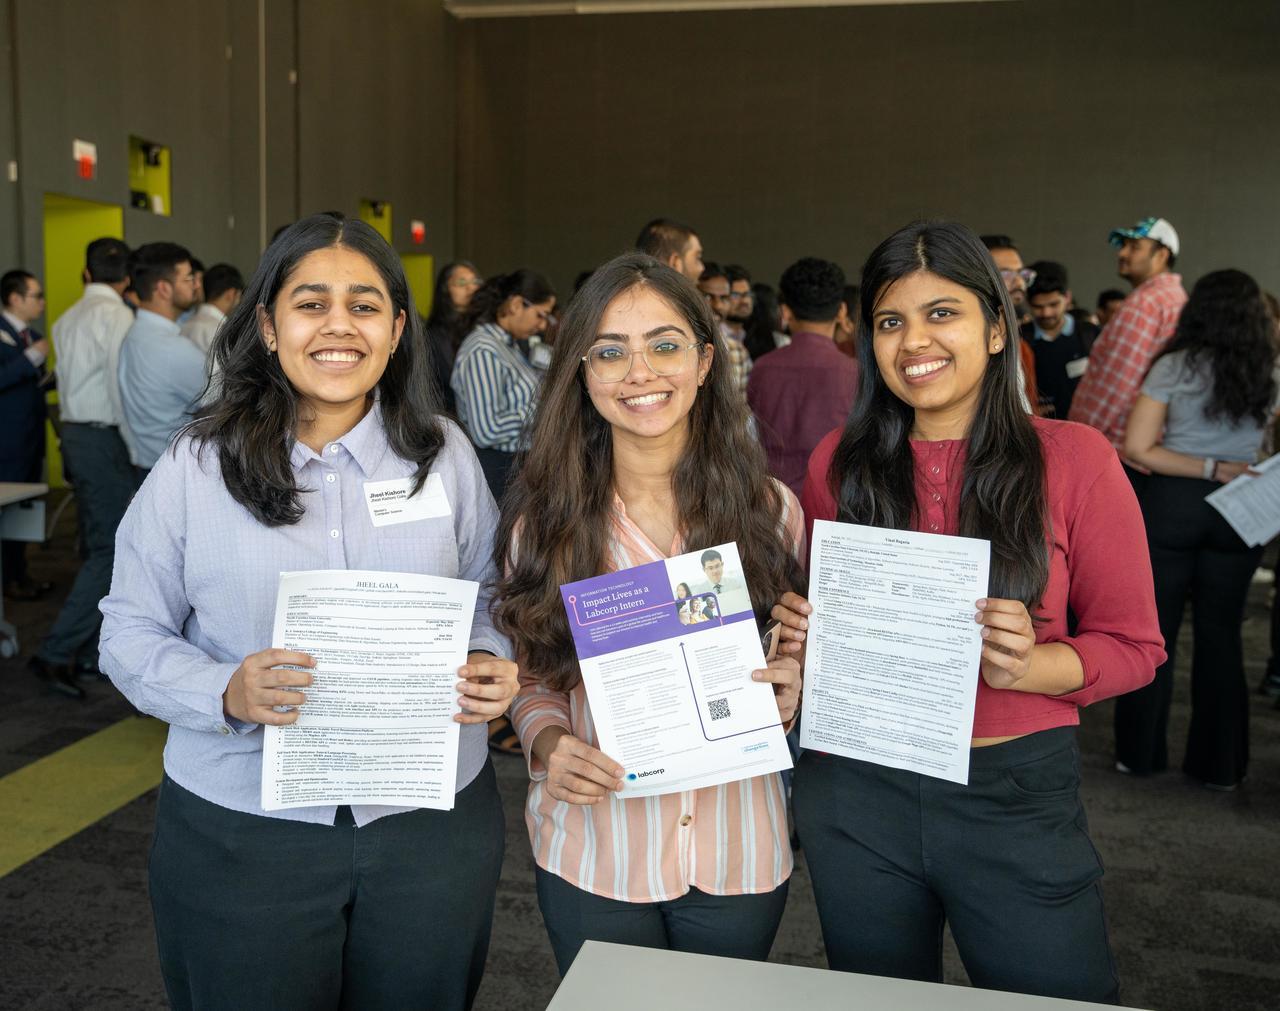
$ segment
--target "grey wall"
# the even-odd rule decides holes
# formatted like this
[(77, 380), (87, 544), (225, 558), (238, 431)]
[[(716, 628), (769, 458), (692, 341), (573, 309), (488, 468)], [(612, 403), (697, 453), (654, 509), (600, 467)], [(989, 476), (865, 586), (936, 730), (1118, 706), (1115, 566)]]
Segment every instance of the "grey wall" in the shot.
[[(264, 236), (303, 213), (336, 208), (354, 216), (363, 197), (393, 201), (396, 248), (448, 257), (453, 253), (453, 23), (437, 3), (414, 0), (265, 0), (261, 32), (258, 0), (170, 0), (165, 5), (144, 0), (5, 0), (0, 3), (0, 53), (7, 57), (0, 75), (0, 269), (21, 262), (38, 271), (43, 263), (42, 210), (45, 191), (125, 206), (125, 238), (132, 244), (162, 239), (182, 242), (207, 263), (229, 258), (247, 272), (255, 266)], [(131, 133), (170, 146), (173, 170), (172, 215), (167, 218), (128, 208), (127, 144)], [(95, 180), (80, 180), (70, 153), (74, 137), (98, 143), (99, 163)], [(4, 173), (17, 133), (21, 138), (18, 184), (9, 183)], [(412, 246), (408, 223), (411, 216), (428, 222), (427, 245)], [(264, 132), (266, 160), (264, 215), (259, 154)], [(265, 131), (260, 113), (260, 78), (265, 88)], [(260, 42), (266, 71), (260, 76)]]
[(644, 221), (661, 213), (686, 220), (699, 229), (710, 258), (746, 263), (771, 282), (788, 262), (807, 253), (835, 258), (853, 274), (876, 241), (915, 216), (943, 215), (1014, 236), (1027, 255), (1067, 262), (1081, 299), (1117, 282), (1106, 234), (1149, 213), (1167, 216), (1181, 232), (1185, 252), (1180, 266), (1190, 279), (1218, 266), (1239, 266), (1279, 289), (1280, 157), (1280, 5), (1268, 0), (1037, 0), (1030, 2), (469, 21), (463, 24), (459, 68), (458, 250), (489, 272), (524, 264), (544, 269), (565, 292), (576, 272), (627, 246)]

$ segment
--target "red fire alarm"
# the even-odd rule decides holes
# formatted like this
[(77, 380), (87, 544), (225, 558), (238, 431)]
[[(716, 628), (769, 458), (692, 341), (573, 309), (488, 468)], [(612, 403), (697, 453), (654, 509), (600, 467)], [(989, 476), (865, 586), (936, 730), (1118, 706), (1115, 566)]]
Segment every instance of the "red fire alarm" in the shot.
[(420, 245), (424, 243), (425, 239), (425, 223), (420, 220), (411, 220), (410, 227), (412, 240), (415, 245)]
[(97, 153), (96, 144), (79, 140), (73, 140), (73, 158), (77, 164), (78, 174), (81, 179), (91, 180), (95, 177), (97, 161)]

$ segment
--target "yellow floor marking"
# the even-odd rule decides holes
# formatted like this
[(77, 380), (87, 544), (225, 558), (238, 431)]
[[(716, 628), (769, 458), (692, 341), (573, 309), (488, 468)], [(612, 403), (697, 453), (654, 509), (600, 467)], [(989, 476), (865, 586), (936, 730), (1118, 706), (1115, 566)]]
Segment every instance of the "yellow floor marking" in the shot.
[(160, 784), (162, 774), (162, 751), (168, 728), (165, 723), (149, 718), (130, 717), (0, 778), (0, 878)]

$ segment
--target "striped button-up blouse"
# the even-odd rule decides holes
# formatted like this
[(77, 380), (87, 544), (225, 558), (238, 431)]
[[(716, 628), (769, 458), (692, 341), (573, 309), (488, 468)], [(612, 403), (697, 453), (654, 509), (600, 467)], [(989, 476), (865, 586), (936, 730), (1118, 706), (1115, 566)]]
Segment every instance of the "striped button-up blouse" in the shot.
[[(537, 865), (587, 891), (621, 901), (656, 902), (678, 898), (693, 888), (719, 895), (768, 892), (788, 879), (793, 868), (781, 775), (774, 773), (712, 787), (654, 797), (625, 799), (611, 792), (597, 805), (576, 805), (553, 799), (546, 790), (547, 768), (532, 757), (531, 745), (538, 733), (550, 726), (562, 726), (591, 746), (599, 747), (584, 685), (580, 682), (568, 693), (551, 690), (522, 669), (520, 690), (509, 711), (528, 760), (531, 781), (526, 807), (526, 819)], [(612, 553), (614, 571), (668, 558), (628, 517), (622, 500), (615, 498)], [(787, 540), (803, 556), (805, 538), (802, 514), (794, 494), (779, 484), (785, 503), (783, 523)], [(669, 555), (686, 550), (677, 539)]]
[(531, 419), (543, 373), (527, 361), (506, 330), (494, 323), (486, 323), (479, 326), (466, 337), (459, 349), (451, 379), (459, 417), (475, 446), (513, 453), (520, 450), (526, 424)]

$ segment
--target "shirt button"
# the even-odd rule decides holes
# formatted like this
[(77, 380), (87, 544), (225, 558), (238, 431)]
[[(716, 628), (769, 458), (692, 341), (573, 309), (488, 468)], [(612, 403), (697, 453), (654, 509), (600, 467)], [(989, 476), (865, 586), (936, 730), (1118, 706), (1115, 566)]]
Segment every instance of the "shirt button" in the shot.
[(940, 468), (934, 465), (931, 469), (931, 472), (936, 475), (940, 473)]
[(935, 524), (931, 524), (931, 530), (935, 531), (935, 532), (939, 530), (938, 524), (934, 523)]
[(935, 502), (942, 502), (941, 495), (935, 492), (932, 496)]
[(336, 455), (339, 451), (339, 446), (335, 444), (329, 446), (329, 453), (332, 455)]
[(329, 483), (334, 483), (336, 480), (336, 475), (331, 473), (326, 475), (326, 481)]
[(688, 814), (684, 814), (680, 819), (679, 824), (683, 827), (687, 827), (692, 821), (692, 816)]
[(224, 724), (218, 727), (218, 732), (224, 735), (229, 735), (231, 732), (231, 728)]
[(330, 531), (331, 538), (336, 539), (341, 535), (338, 529), (334, 529)]

